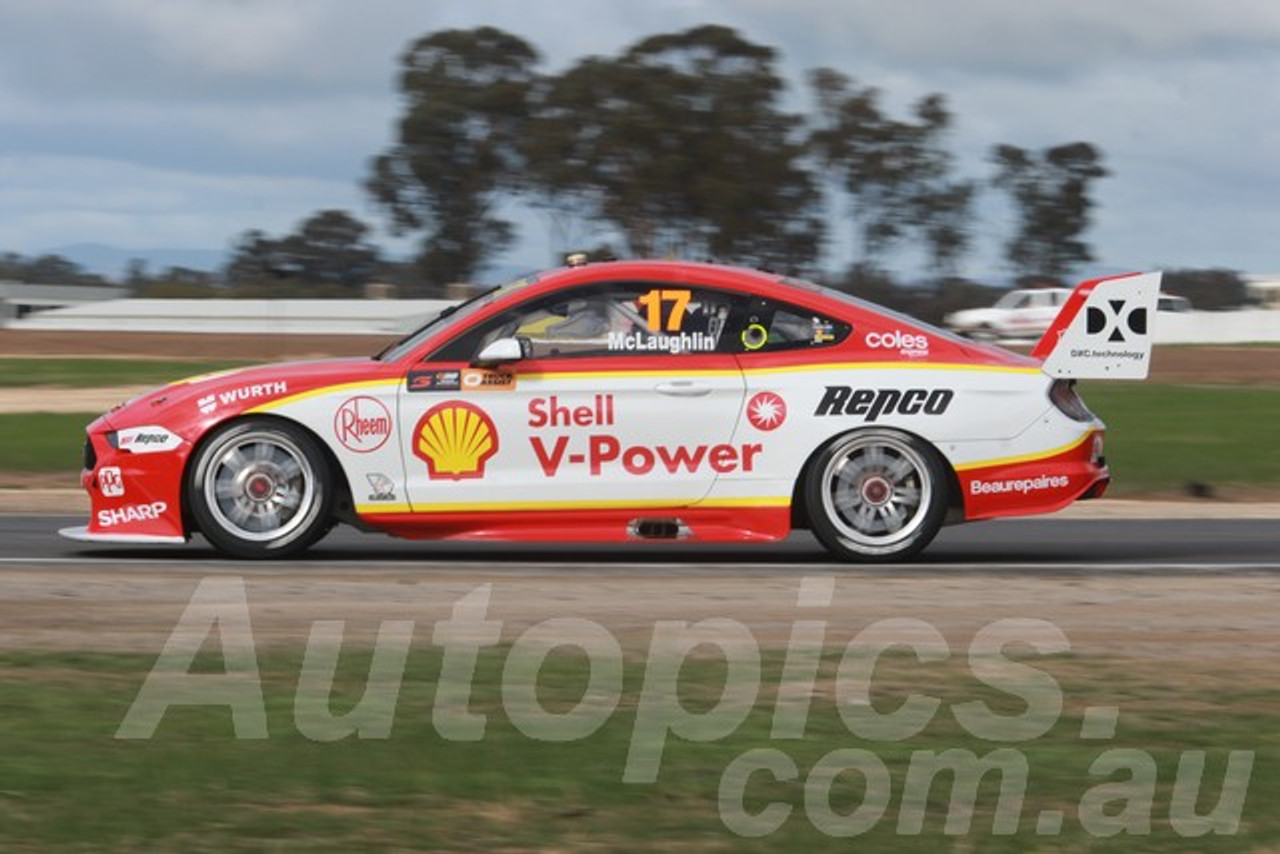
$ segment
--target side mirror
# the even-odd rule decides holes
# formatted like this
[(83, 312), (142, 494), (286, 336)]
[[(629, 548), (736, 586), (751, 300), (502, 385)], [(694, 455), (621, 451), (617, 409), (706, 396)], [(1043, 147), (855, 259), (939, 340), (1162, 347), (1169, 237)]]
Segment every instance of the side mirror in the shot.
[(498, 339), (485, 346), (473, 362), (476, 366), (488, 366), (521, 361), (526, 355), (524, 342), (514, 337), (507, 337)]

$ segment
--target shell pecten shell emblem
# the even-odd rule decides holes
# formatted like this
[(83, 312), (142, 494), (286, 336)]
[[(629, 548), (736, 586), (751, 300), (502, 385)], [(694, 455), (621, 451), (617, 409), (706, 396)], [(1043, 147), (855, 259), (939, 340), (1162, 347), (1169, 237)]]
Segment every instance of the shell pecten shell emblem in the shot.
[(483, 477), (486, 462), (497, 452), (499, 445), (498, 433), (489, 415), (475, 405), (460, 401), (447, 401), (432, 407), (419, 419), (414, 432), (414, 454), (427, 463), (429, 478), (458, 480)]

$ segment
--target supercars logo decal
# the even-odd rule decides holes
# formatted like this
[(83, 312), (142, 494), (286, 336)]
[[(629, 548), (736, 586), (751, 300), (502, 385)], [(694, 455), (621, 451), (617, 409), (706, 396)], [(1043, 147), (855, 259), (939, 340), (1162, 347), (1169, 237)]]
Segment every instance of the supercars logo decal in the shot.
[(415, 427), (413, 453), (427, 463), (429, 478), (458, 480), (483, 477), (486, 462), (497, 452), (499, 444), (498, 433), (489, 415), (475, 405), (460, 401), (449, 401), (430, 408), (421, 418)]
[(1122, 325), (1135, 335), (1141, 336), (1147, 334), (1147, 308), (1139, 307), (1126, 312), (1126, 301), (1122, 299), (1106, 300), (1109, 312), (1093, 305), (1087, 308), (1086, 327), (1088, 334), (1092, 336), (1102, 335), (1109, 343), (1122, 343), (1128, 340)]
[(771, 431), (782, 425), (786, 418), (787, 408), (784, 400), (778, 394), (768, 391), (755, 394), (748, 402), (746, 408), (746, 416), (751, 425), (757, 429), (766, 432)]
[(407, 392), (417, 392), (456, 391), (461, 390), (461, 371), (456, 369), (448, 370), (414, 370), (409, 372), (407, 378)]

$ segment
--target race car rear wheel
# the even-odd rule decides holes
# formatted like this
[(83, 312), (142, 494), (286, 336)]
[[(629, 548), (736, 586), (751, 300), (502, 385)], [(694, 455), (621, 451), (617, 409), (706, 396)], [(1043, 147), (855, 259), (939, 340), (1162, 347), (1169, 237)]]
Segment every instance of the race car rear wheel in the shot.
[(805, 496), (813, 532), (828, 550), (845, 559), (856, 561), (900, 560), (915, 555), (929, 544), (940, 528), (947, 511), (947, 480), (944, 465), (934, 448), (917, 438), (891, 430), (864, 430), (848, 434), (832, 442), (819, 455), (808, 474)]
[(286, 557), (308, 548), (330, 529), (333, 502), (329, 464), (312, 436), (287, 422), (264, 419), (237, 422), (222, 429), (199, 449), (191, 470), (188, 494), (193, 517), (202, 534), (218, 549), (236, 557), (257, 559)]

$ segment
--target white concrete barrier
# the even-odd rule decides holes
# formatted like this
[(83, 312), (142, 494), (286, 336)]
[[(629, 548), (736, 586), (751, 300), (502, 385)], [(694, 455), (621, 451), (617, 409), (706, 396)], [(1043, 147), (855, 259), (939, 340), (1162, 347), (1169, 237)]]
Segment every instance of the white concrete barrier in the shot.
[(36, 330), (278, 334), (393, 335), (410, 331), (455, 302), (451, 300), (387, 300), (245, 299), (124, 299), (87, 304), (37, 313), (10, 324), (10, 328)]
[(1234, 311), (1215, 312), (1199, 311), (1177, 312), (1157, 312), (1153, 332), (1156, 343), (1167, 344), (1223, 344), (1265, 342), (1280, 342), (1280, 311), (1261, 309), (1245, 309)]

